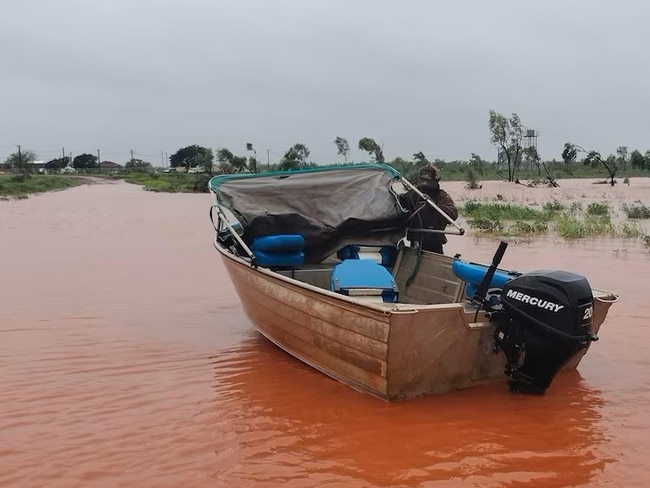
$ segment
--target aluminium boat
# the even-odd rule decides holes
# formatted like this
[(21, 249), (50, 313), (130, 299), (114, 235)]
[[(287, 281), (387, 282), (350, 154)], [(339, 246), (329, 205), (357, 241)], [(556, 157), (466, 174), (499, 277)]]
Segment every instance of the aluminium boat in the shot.
[(436, 204), (390, 166), (379, 164), (357, 164), (290, 171), (213, 176), (208, 185), (214, 199), (210, 214), (215, 231), (214, 243), (246, 313), (259, 332), (289, 354), (327, 375), (355, 389), (391, 401), (451, 391), (502, 379), (513, 392), (545, 394), (557, 372), (564, 368), (575, 369), (591, 345), (617, 296), (613, 293), (592, 288), (585, 277), (563, 270), (540, 270), (523, 273), (498, 268), (508, 243), (502, 242), (489, 265), (429, 252), (419, 248), (417, 236), (429, 231), (464, 235), (464, 229), (446, 215), (449, 224), (446, 231), (413, 228), (414, 216), (401, 203), (404, 192), (417, 193), (421, 203), (444, 213)]

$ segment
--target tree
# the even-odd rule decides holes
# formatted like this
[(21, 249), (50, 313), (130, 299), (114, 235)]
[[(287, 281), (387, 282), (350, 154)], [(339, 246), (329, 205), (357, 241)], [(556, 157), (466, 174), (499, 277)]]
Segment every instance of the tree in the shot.
[(278, 167), (281, 170), (289, 170), (305, 168), (309, 166), (307, 159), (310, 153), (309, 149), (303, 144), (297, 143), (286, 151)]
[(630, 163), (633, 168), (642, 169), (650, 168), (650, 160), (643, 156), (640, 151), (634, 150), (630, 156)]
[(589, 151), (575, 144), (567, 142), (564, 146), (562, 156), (565, 162), (565, 163), (575, 161), (578, 152), (582, 152), (587, 153), (583, 163), (592, 167), (596, 167), (601, 164), (606, 170), (610, 178), (610, 185), (614, 186), (616, 182), (615, 182), (614, 178), (619, 169), (617, 159), (613, 156), (604, 160), (599, 152), (595, 151)]
[(144, 161), (141, 159), (136, 159), (134, 158), (129, 161), (125, 164), (125, 168), (127, 169), (139, 171), (145, 170), (152, 167), (151, 163)]
[(508, 172), (508, 181), (512, 182), (515, 181), (515, 174), (521, 162), (523, 127), (518, 115), (515, 113), (509, 118), (490, 109), (489, 118), (490, 142), (498, 148), (500, 153), (507, 164)]
[(203, 166), (206, 172), (210, 174), (212, 173), (212, 167), (214, 156), (211, 149), (196, 145), (192, 145), (180, 149), (169, 158), (171, 167), (177, 167), (182, 166), (189, 170), (190, 167)]
[(346, 139), (337, 136), (334, 142), (337, 147), (337, 150), (338, 154), (343, 155), (345, 165), (347, 162), (347, 157), (349, 153), (350, 150), (348, 142)]
[(471, 168), (482, 177), (483, 175), (484, 177), (484, 169), (485, 163), (479, 155), (472, 153), (471, 156), (469, 163), (470, 168)]
[(31, 151), (21, 151), (19, 147), (19, 151), (11, 154), (6, 158), (5, 163), (9, 168), (20, 172), (24, 174), (28, 174), (31, 173), (32, 164), (36, 161), (37, 157), (35, 153)]
[(66, 157), (59, 158), (48, 161), (44, 166), (47, 170), (58, 171), (64, 168), (70, 164), (70, 158), (66, 156)]
[(219, 168), (220, 172), (226, 174), (241, 173), (249, 170), (247, 163), (247, 158), (242, 156), (236, 156), (229, 150), (225, 148), (222, 148), (217, 151), (217, 160), (219, 163)]
[(82, 154), (77, 156), (73, 159), (72, 164), (75, 169), (89, 169), (98, 168), (97, 157), (91, 154)]
[(376, 163), (384, 163), (385, 161), (383, 153), (381, 146), (378, 145), (374, 139), (365, 137), (360, 139), (358, 144), (358, 148), (369, 153)]
[(413, 158), (419, 167), (422, 166), (429, 164), (429, 163), (427, 159), (422, 151), (420, 151), (413, 154)]
[(578, 150), (574, 144), (566, 142), (562, 154), (562, 158), (565, 164), (568, 165), (572, 164), (577, 158)]

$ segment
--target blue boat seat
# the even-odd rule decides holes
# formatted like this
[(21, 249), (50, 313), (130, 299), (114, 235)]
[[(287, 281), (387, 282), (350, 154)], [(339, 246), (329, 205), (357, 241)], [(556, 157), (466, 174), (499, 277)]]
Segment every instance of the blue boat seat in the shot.
[(277, 235), (261, 236), (254, 239), (249, 246), (254, 255), (256, 264), (260, 266), (271, 267), (292, 267), (301, 265), (304, 261), (304, 239), (301, 235), (293, 234)]
[(396, 284), (390, 272), (383, 266), (371, 260), (365, 259), (347, 259), (334, 266), (331, 277), (330, 288), (331, 290), (345, 295), (352, 296), (374, 297), (375, 301), (390, 302), (398, 302), (398, 292)]

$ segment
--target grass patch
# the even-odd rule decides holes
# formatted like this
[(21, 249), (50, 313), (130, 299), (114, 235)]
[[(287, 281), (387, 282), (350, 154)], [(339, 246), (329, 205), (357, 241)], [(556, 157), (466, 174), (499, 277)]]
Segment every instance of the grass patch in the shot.
[(546, 220), (546, 214), (542, 211), (527, 207), (510, 204), (484, 203), (471, 200), (466, 202), (460, 209), (461, 213), (473, 219), (483, 219), (499, 221), (504, 220), (516, 221), (519, 220)]
[(610, 210), (607, 203), (593, 202), (588, 205), (586, 212), (588, 215), (595, 216), (602, 216), (609, 215)]
[(572, 214), (566, 213), (558, 217), (555, 222), (555, 228), (560, 236), (571, 239), (601, 235), (615, 235), (616, 231), (610, 219), (609, 215), (585, 215), (584, 219)]
[(23, 198), (30, 194), (40, 193), (57, 190), (61, 190), (72, 187), (81, 185), (86, 183), (84, 180), (72, 177), (60, 175), (0, 175), (0, 196), (16, 198)]
[(552, 208), (540, 210), (511, 204), (485, 203), (474, 201), (468, 201), (460, 208), (460, 212), (467, 216), (470, 227), (486, 233), (502, 233), (505, 229), (505, 235), (515, 236), (541, 233), (548, 230), (548, 222), (551, 214)]
[(516, 221), (508, 227), (507, 231), (507, 235), (516, 236), (527, 235), (531, 235), (545, 233), (548, 231), (548, 223), (543, 221), (536, 221), (530, 222), (520, 221)]
[(558, 214), (566, 208), (564, 204), (556, 200), (552, 200), (554, 201), (547, 202), (542, 205), (543, 212), (549, 216), (553, 216)]
[(147, 191), (177, 193), (181, 192), (185, 193), (189, 192), (194, 193), (207, 193), (210, 176), (204, 173), (193, 174), (177, 173), (162, 174), (158, 173), (136, 172), (114, 176), (116, 178), (123, 179), (130, 183), (143, 186)]

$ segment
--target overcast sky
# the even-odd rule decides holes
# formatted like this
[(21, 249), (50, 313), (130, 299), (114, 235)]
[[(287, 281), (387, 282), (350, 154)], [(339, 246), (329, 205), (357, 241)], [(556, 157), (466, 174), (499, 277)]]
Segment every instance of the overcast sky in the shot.
[(0, 0), (0, 161), (18, 148), (35, 151), (40, 160), (87, 152), (123, 164), (131, 153), (156, 165), (183, 146), (196, 144), (215, 149), (222, 147), (245, 156), (247, 141), (253, 144), (261, 161), (277, 162), (287, 148), (300, 141), (311, 150), (311, 160), (318, 163), (341, 161), (333, 141), (338, 135), (350, 141), (352, 161), (368, 160), (367, 154), (357, 149), (358, 139), (368, 136), (383, 144), (387, 161), (399, 156), (410, 160), (414, 152), (423, 151), (429, 159), (468, 159), (472, 152), (493, 161), (497, 153), (489, 141), (488, 112), (517, 113), (526, 127), (539, 131), (538, 148), (543, 159), (559, 158), (567, 140), (608, 155), (621, 145), (644, 152), (650, 148), (650, 3), (646, 0), (417, 0), (101, 0)]

